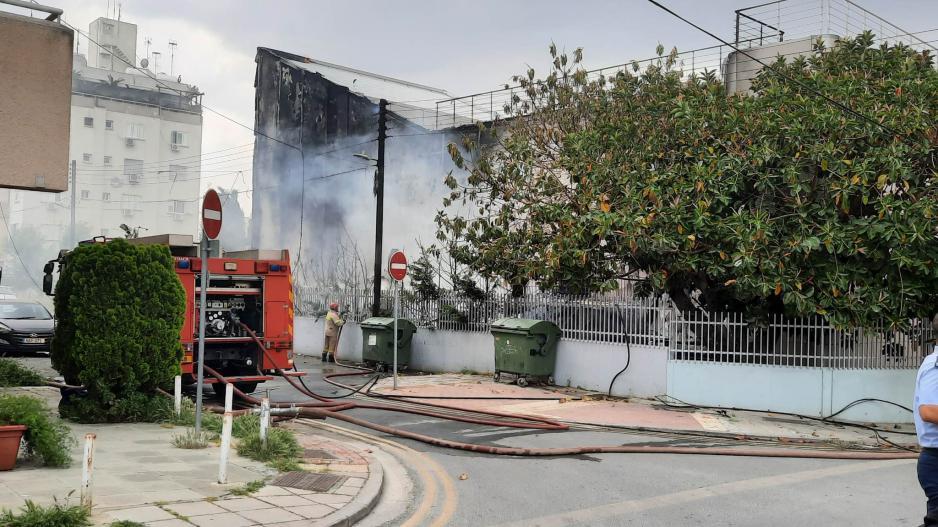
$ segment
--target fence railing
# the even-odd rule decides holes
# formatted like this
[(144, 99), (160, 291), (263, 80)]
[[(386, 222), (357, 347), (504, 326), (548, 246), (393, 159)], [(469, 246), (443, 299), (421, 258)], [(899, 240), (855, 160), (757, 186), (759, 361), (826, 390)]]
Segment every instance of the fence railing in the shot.
[(930, 353), (934, 334), (930, 324), (919, 320), (910, 321), (909, 329), (901, 331), (889, 329), (884, 323), (872, 328), (837, 329), (821, 317), (791, 318), (771, 315), (768, 323), (763, 325), (748, 323), (740, 313), (719, 313), (689, 312), (673, 320), (669, 351), (671, 360), (714, 363), (753, 364), (798, 367), (819, 367), (841, 369), (896, 369), (917, 368), (926, 354)]
[[(656, 346), (668, 351), (670, 360), (714, 363), (852, 369), (895, 369), (916, 368), (930, 351), (935, 334), (928, 321), (912, 320), (906, 330), (892, 330), (884, 322), (872, 328), (836, 329), (822, 317), (791, 318), (773, 314), (765, 324), (750, 323), (741, 313), (679, 312), (667, 298), (640, 298), (628, 296), (574, 296), (543, 293), (516, 298), (500, 293), (477, 299), (447, 291), (436, 298), (419, 298), (408, 292), (401, 297), (401, 317), (411, 319), (418, 327), (454, 331), (487, 332), (495, 320), (506, 317), (530, 318), (552, 321), (560, 327), (564, 340), (621, 344)], [(348, 320), (359, 322), (371, 316), (371, 292), (322, 292), (307, 288), (298, 288), (296, 312), (303, 316), (319, 316), (325, 313), (330, 302), (339, 302)], [(391, 316), (392, 298), (387, 294), (382, 296), (381, 316)]]

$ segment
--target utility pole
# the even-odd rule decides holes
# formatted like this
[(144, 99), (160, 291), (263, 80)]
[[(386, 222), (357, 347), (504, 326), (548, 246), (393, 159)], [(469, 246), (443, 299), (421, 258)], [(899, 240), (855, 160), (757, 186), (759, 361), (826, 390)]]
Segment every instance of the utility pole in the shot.
[(383, 260), (382, 251), (383, 229), (384, 181), (385, 148), (387, 117), (387, 100), (381, 99), (379, 103), (378, 128), (378, 148), (374, 187), (376, 198), (376, 227), (375, 242), (373, 295), (372, 316), (378, 316), (380, 308), (382, 267)]
[(77, 192), (77, 168), (76, 161), (72, 160), (70, 165), (71, 181), (70, 224), (69, 238), (70, 244), (69, 248), (75, 247), (76, 243), (76, 206), (77, 200), (76, 196)]

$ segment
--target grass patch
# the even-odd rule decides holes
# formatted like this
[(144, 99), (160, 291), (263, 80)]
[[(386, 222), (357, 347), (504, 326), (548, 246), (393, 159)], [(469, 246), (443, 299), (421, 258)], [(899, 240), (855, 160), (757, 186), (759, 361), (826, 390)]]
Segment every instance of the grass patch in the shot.
[(208, 447), (209, 443), (214, 439), (214, 434), (204, 431), (202, 431), (197, 435), (194, 428), (188, 428), (184, 434), (177, 434), (172, 437), (172, 442), (173, 446), (183, 449), (202, 449)]
[(64, 467), (69, 465), (71, 461), (71, 448), (75, 442), (67, 425), (60, 420), (54, 417), (41, 400), (26, 395), (0, 395), (0, 425), (24, 425), (28, 427), (24, 435), (27, 457), (39, 459), (43, 465), (53, 467)]
[(233, 419), (232, 428), (232, 434), (234, 437), (242, 439), (247, 437), (254, 433), (258, 433), (260, 426), (260, 417), (258, 414), (251, 413), (239, 415)]
[(231, 489), (230, 494), (238, 496), (246, 496), (254, 493), (262, 488), (266, 485), (266, 480), (260, 479), (262, 480), (255, 480), (247, 483), (240, 487), (235, 488)]
[(268, 463), (269, 465), (282, 471), (299, 470), (298, 459), (302, 450), (293, 432), (282, 428), (269, 428), (266, 447), (262, 444), (258, 430), (253, 432), (240, 440), (237, 445), (237, 453), (241, 456)]
[(39, 386), (44, 384), (44, 378), (37, 372), (13, 360), (5, 358), (0, 358), (0, 387), (31, 386)]
[(18, 513), (5, 509), (0, 513), (0, 525), (7, 527), (91, 527), (91, 523), (89, 510), (80, 506), (68, 506), (67, 501), (63, 503), (56, 502), (49, 506), (41, 506), (28, 499)]
[(128, 520), (123, 520), (119, 521), (113, 522), (108, 525), (108, 527), (146, 527), (145, 524), (139, 522)]

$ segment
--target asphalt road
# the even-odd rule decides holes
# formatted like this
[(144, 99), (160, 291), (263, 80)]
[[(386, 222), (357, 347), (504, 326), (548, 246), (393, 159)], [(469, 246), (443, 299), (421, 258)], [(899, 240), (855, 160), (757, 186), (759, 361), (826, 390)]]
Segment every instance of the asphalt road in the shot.
[[(447, 524), (457, 526), (517, 525), (522, 526), (685, 526), (800, 526), (804, 525), (847, 526), (918, 526), (924, 513), (924, 496), (916, 481), (914, 461), (855, 461), (660, 455), (596, 455), (562, 458), (526, 458), (489, 456), (434, 447), (418, 442), (368, 432), (404, 444), (436, 461), (452, 480), (457, 508)], [(461, 441), (495, 445), (544, 447), (655, 442), (683, 445), (694, 443), (686, 438), (648, 436), (609, 431), (542, 432), (489, 427), (389, 412), (354, 410), (352, 415), (416, 432)], [(320, 381), (323, 363), (304, 356), (298, 367), (309, 372), (307, 384), (316, 392), (330, 397), (344, 392)], [(304, 400), (282, 380), (271, 383), (273, 400)], [(439, 494), (435, 509), (445, 507)], [(388, 525), (399, 525), (404, 519), (393, 519)], [(356, 428), (331, 419), (329, 423)], [(328, 370), (342, 370), (332, 365), (325, 365)]]
[[(408, 511), (398, 518), (383, 518), (386, 525), (402, 525), (410, 518), (415, 525), (495, 526), (782, 526), (918, 526), (924, 513), (924, 496), (916, 481), (914, 461), (855, 461), (660, 455), (597, 455), (557, 458), (497, 457), (435, 447), (366, 430), (370, 434), (402, 444), (415, 455), (402, 458), (415, 485), (415, 497)], [(655, 442), (681, 445), (692, 444), (694, 439), (605, 431), (542, 432), (488, 427), (405, 414), (371, 410), (353, 410), (350, 414), (375, 422), (438, 437), (483, 444), (542, 447)], [(334, 372), (342, 369), (304, 356), (298, 366), (309, 373), (306, 383), (316, 392), (329, 397), (344, 393), (320, 380), (323, 368)], [(307, 399), (280, 379), (266, 385), (276, 401), (299, 401)], [(48, 372), (48, 357), (18, 359)], [(416, 523), (412, 516), (428, 504), (431, 513)], [(365, 431), (334, 419), (327, 422), (355, 431)], [(427, 473), (437, 472), (437, 485), (427, 478)]]

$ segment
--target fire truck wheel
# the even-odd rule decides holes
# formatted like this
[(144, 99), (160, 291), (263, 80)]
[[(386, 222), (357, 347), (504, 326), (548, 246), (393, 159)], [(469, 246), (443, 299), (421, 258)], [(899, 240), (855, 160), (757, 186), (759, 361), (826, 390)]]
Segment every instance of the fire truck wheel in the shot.
[[(255, 391), (257, 387), (258, 382), (237, 382), (233, 385), (238, 389), (247, 394), (249, 394)], [(214, 383), (212, 386), (215, 393), (219, 398), (224, 398), (225, 394), (225, 383)]]

